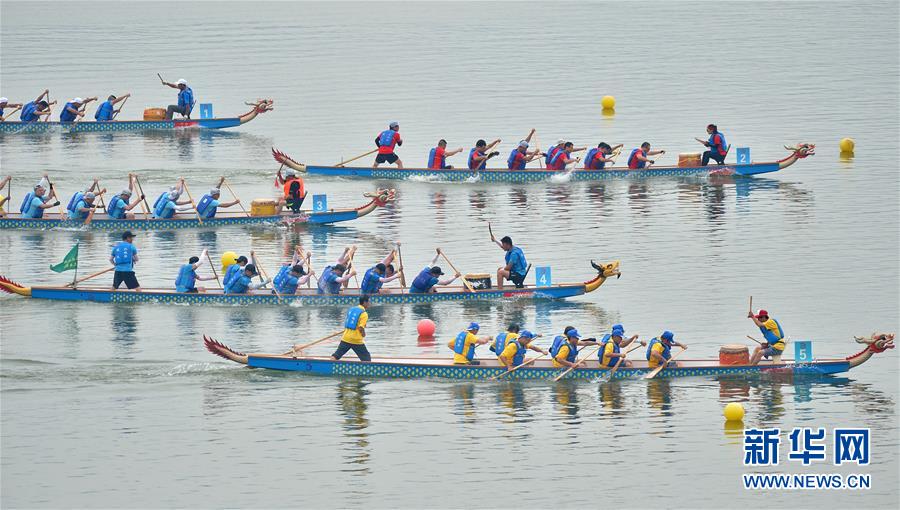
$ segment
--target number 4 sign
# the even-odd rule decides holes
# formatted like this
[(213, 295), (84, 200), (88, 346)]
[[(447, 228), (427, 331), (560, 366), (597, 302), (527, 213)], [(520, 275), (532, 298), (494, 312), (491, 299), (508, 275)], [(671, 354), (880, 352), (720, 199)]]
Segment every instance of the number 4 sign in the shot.
[(550, 287), (552, 284), (551, 271), (551, 267), (537, 267), (535, 271), (536, 281), (536, 287)]

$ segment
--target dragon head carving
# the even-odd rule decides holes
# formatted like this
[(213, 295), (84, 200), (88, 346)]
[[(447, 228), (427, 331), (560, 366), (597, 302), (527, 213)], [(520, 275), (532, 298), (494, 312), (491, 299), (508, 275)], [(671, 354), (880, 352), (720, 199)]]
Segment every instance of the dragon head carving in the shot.
[(622, 275), (619, 270), (620, 261), (615, 261), (605, 264), (600, 265), (596, 264), (592, 259), (590, 265), (598, 271), (598, 276), (602, 277), (607, 278), (614, 276), (618, 278)]
[(374, 192), (365, 192), (363, 196), (371, 198), (375, 201), (376, 205), (380, 207), (384, 207), (387, 203), (387, 202), (394, 201), (396, 197), (396, 189), (378, 189)]
[(894, 341), (895, 334), (891, 333), (877, 333), (877, 332), (867, 337), (853, 337), (857, 343), (868, 345), (868, 349), (875, 353), (880, 353), (886, 350), (895, 348)]
[(806, 143), (800, 143), (794, 146), (784, 146), (785, 149), (793, 152), (798, 159), (802, 159), (815, 154), (815, 145)]
[(263, 113), (268, 111), (272, 111), (274, 107), (274, 101), (271, 99), (258, 99), (254, 102), (245, 102), (246, 105), (254, 107), (254, 110), (258, 113)]

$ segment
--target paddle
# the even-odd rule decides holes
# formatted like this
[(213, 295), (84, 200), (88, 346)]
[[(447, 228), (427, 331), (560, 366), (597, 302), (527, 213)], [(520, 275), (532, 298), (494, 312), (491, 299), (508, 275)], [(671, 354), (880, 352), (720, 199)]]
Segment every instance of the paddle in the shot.
[(751, 314), (753, 313), (753, 309), (752, 305), (753, 299), (752, 294), (749, 299), (749, 313)]
[[(56, 194), (54, 186), (51, 181), (48, 174), (44, 175), (47, 179), (48, 185), (49, 186), (52, 193), (57, 199), (58, 202), (58, 196), (56, 196)], [(65, 218), (63, 211), (63, 209), (61, 204), (58, 206), (59, 210), (59, 214), (60, 220), (64, 220)]]
[[(261, 282), (267, 282), (269, 279), (267, 274), (265, 270), (261, 266), (255, 256), (255, 252), (251, 250), (251, 259), (258, 270), (258, 275)], [(273, 289), (276, 295), (280, 300), (281, 296), (273, 284)], [(263, 283), (265, 284), (261, 288), (265, 288), (268, 283)]]
[(763, 345), (764, 343), (756, 339), (749, 335), (747, 335), (747, 338), (751, 340), (752, 340), (760, 345)]
[(648, 374), (644, 376), (644, 379), (652, 379), (659, 373), (672, 361), (687, 349), (682, 348), (679, 352), (673, 355), (654, 370)]
[(114, 121), (118, 114), (124, 107), (125, 104), (130, 97), (130, 93), (126, 95), (122, 102), (120, 107), (116, 110), (114, 110), (112, 118)]
[(555, 381), (559, 380), (582, 364), (587, 361), (590, 356), (597, 352), (602, 344), (599, 344), (595, 349), (585, 356), (579, 361), (576, 361), (575, 364), (553, 379)]
[(218, 285), (224, 290), (224, 286), (222, 284), (220, 280), (214, 264), (209, 254), (208, 250), (206, 251), (206, 255), (208, 262), (209, 262), (213, 272)]
[[(306, 259), (306, 269), (309, 274), (310, 272), (310, 276), (315, 277), (311, 272), (311, 253), (307, 252), (305, 259)], [(307, 281), (307, 288), (311, 288), (312, 278), (308, 278)], [(316, 280), (318, 281), (317, 277)]]
[(400, 245), (398, 243), (397, 248), (397, 253), (398, 263), (400, 267), (400, 278), (402, 288), (407, 288), (407, 287), (402, 259), (402, 254)]
[(445, 254), (442, 250), (438, 249), (439, 253), (453, 270), (455, 273), (459, 274), (462, 281), (469, 291), (474, 293), (476, 291), (471, 284), (453, 264)]
[(378, 148), (375, 149), (355, 157), (348, 160), (343, 160), (343, 157), (341, 162), (335, 165), (335, 166), (340, 167), (342, 167), (349, 163), (370, 155), (378, 151)]
[(181, 178), (184, 188), (191, 202), (191, 204), (194, 209), (197, 216), (198, 220), (201, 225), (203, 224), (203, 220), (199, 211), (197, 210), (196, 205), (187, 185), (183, 178)]
[(491, 381), (500, 379), (506, 375), (515, 371), (524, 366), (531, 364), (549, 354), (549, 351), (548, 353), (537, 356), (524, 361), (520, 364), (500, 374), (489, 379)]
[[(91, 210), (85, 220), (84, 223), (85, 226), (89, 226), (96, 211), (96, 206), (91, 208)], [(102, 200), (102, 196), (106, 191), (106, 189), (101, 189), (96, 194), (98, 198), (99, 196)]]
[[(347, 267), (347, 271), (350, 271), (353, 265), (353, 258), (355, 254), (356, 249), (355, 247), (351, 249), (350, 253)], [(354, 274), (354, 279), (358, 289), (360, 287), (358, 279), (358, 278), (356, 274)]]
[(647, 345), (642, 342), (636, 342), (636, 345), (635, 345), (624, 353), (624, 356), (621, 357), (619, 362), (609, 371), (608, 375), (608, 379), (612, 379), (614, 375), (619, 368), (621, 366), (625, 364), (624, 361), (627, 357), (627, 353), (628, 354), (632, 352), (638, 348)]
[(157, 75), (159, 78), (162, 84), (166, 85), (168, 83), (163, 80), (160, 74), (161, 73), (157, 73)]
[(244, 212), (245, 216), (250, 216), (248, 212), (247, 212), (239, 198), (235, 194), (230, 186), (226, 181), (224, 175), (220, 180), (220, 187), (223, 183), (231, 194), (234, 199), (238, 200), (238, 204), (243, 212)]
[(56, 104), (57, 102), (56, 100), (52, 100), (54, 101), (48, 103), (47, 113), (44, 118), (44, 122), (48, 122), (52, 114), (52, 106)]
[(144, 213), (145, 215), (145, 219), (149, 219), (149, 212), (150, 210), (149, 205), (146, 200), (144, 192), (141, 184), (137, 175), (132, 175), (139, 192), (142, 198), (141, 198), (143, 206)]
[(1, 118), (0, 117), (0, 122), (4, 122), (15, 113), (20, 110), (23, 107), (20, 105), (13, 110), (5, 116)]
[(298, 352), (301, 356), (304, 350), (310, 347), (318, 344), (339, 335), (343, 334), (344, 330), (339, 330), (315, 341), (302, 345), (294, 345), (291, 350), (281, 356), (293, 355), (293, 356)]
[[(101, 189), (98, 181), (95, 179), (93, 184), (91, 188), (91, 191), (97, 190)], [(104, 201), (102, 197), (102, 195), (101, 194), (98, 198), (100, 199), (100, 204), (104, 211), (107, 211), (107, 209)]]
[[(540, 144), (535, 130), (534, 141), (535, 139), (535, 148), (540, 154)], [(543, 159), (543, 157), (538, 157), (537, 159), (539, 163), (539, 168), (542, 169), (544, 168)]]
[(79, 283), (114, 270), (116, 266), (114, 266), (92, 274), (65, 285), (67, 287), (73, 287)]

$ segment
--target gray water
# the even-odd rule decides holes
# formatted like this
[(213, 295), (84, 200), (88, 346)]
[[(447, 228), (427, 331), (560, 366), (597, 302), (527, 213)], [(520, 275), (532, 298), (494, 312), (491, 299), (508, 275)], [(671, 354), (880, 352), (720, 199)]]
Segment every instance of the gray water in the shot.
[[(398, 188), (397, 202), (358, 221), (318, 229), (236, 228), (139, 234), (138, 276), (145, 287), (171, 287), (179, 265), (206, 246), (214, 254), (255, 251), (271, 273), (298, 242), (311, 249), (318, 269), (355, 242), (360, 265), (375, 263), (400, 239), (407, 269), (425, 265), (440, 245), (463, 272), (493, 272), (503, 259), (486, 230), (511, 235), (535, 265), (551, 265), (555, 281), (584, 281), (593, 275), (588, 261), (620, 260), (623, 276), (588, 295), (565, 302), (388, 306), (372, 308), (367, 344), (378, 355), (449, 355), (444, 343), (471, 319), (492, 335), (512, 320), (550, 336), (570, 324), (592, 336), (618, 322), (647, 339), (670, 328), (696, 358), (715, 358), (719, 346), (758, 333), (746, 317), (748, 295), (777, 317), (792, 339), (812, 339), (816, 357), (843, 357), (860, 350), (850, 337), (900, 327), (898, 213), (898, 6), (896, 2), (686, 3), (66, 3), (4, 2), (0, 5), (0, 93), (15, 102), (30, 99), (49, 86), (53, 98), (133, 93), (120, 118), (138, 118), (144, 107), (169, 105), (176, 95), (155, 77), (188, 79), (199, 102), (212, 102), (219, 117), (241, 113), (257, 97), (273, 97), (276, 109), (237, 129), (219, 133), (55, 134), (0, 137), (1, 173), (13, 175), (13, 205), (44, 171), (67, 196), (95, 177), (110, 190), (123, 186), (128, 172), (137, 172), (152, 196), (183, 174), (197, 196), (224, 174), (243, 201), (272, 195), (273, 145), (301, 161), (329, 164), (366, 151), (389, 120), (399, 120), (405, 144), (398, 152), (407, 165), (423, 164), (437, 138), (468, 149), (477, 138), (503, 138), (503, 155), (534, 126), (543, 145), (562, 137), (587, 145), (603, 140), (633, 147), (646, 140), (667, 151), (659, 163), (674, 163), (677, 153), (697, 151), (707, 123), (716, 122), (734, 146), (750, 147), (757, 162), (782, 158), (784, 144), (818, 143), (818, 154), (776, 174), (755, 179), (671, 178), (594, 183), (462, 184), (306, 179), (311, 192), (327, 194), (332, 207), (358, 206), (375, 186)], [(206, 333), (245, 352), (282, 352), (287, 345), (333, 332), (345, 311), (339, 308), (112, 305), (32, 301), (0, 295), (0, 504), (5, 507), (809, 507), (896, 507), (898, 494), (898, 365), (894, 350), (845, 375), (814, 379), (729, 381), (710, 378), (606, 383), (485, 383), (324, 379), (240, 368), (205, 352), (200, 337)], [(741, 434), (722, 428), (721, 407), (732, 400), (744, 403), (747, 427), (871, 427), (873, 464), (859, 468), (789, 462), (772, 469), (744, 468)], [(103, 268), (116, 234), (78, 231), (4, 232), (0, 236), (0, 273), (25, 284), (64, 284), (73, 276), (47, 271), (78, 240), (81, 244), (80, 274)], [(871, 473), (874, 487), (867, 491), (748, 492), (741, 488), (740, 474), (746, 472)], [(424, 317), (438, 322), (437, 340), (417, 340), (415, 324)], [(837, 145), (847, 135), (858, 143), (855, 158), (840, 160)], [(601, 116), (599, 99), (608, 93), (618, 98), (615, 117)]]

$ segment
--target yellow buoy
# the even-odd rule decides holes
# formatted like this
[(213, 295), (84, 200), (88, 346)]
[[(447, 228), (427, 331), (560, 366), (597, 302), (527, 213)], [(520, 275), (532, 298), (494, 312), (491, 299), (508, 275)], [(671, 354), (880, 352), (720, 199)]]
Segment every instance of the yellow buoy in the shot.
[(601, 99), (601, 105), (604, 110), (609, 109), (615, 109), (615, 99), (613, 96), (607, 95)]
[(227, 251), (221, 257), (222, 271), (225, 271), (226, 268), (231, 265), (237, 263), (238, 256), (235, 252)]
[(745, 412), (743, 406), (739, 403), (733, 402), (726, 405), (723, 412), (724, 416), (727, 421), (740, 421), (743, 419)]
[(603, 108), (601, 114), (605, 117), (614, 117), (615, 115), (615, 109), (609, 108)]
[(851, 138), (843, 138), (839, 144), (840, 150), (843, 154), (844, 152), (848, 153), (853, 153), (855, 148), (855, 141)]

